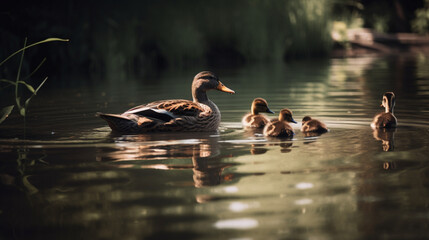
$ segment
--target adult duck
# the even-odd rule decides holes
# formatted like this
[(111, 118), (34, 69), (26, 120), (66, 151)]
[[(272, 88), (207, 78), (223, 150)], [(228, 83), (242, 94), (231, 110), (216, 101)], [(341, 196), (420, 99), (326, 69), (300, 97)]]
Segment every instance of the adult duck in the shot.
[(302, 123), (301, 132), (308, 133), (317, 133), (319, 134), (328, 132), (328, 129), (326, 125), (322, 122), (316, 119), (314, 119), (309, 116), (305, 116), (302, 120)]
[(98, 116), (107, 121), (111, 129), (116, 132), (125, 133), (166, 132), (164, 131), (185, 132), (189, 132), (216, 131), (220, 125), (221, 115), (219, 110), (215, 103), (208, 99), (206, 91), (213, 89), (233, 94), (235, 92), (220, 82), (218, 77), (213, 73), (209, 71), (204, 71), (197, 74), (194, 78), (192, 84), (192, 95), (193, 101), (181, 99), (165, 100), (157, 101), (141, 105), (130, 109), (121, 114), (109, 114), (99, 113)]
[(275, 119), (269, 122), (264, 128), (263, 132), (264, 136), (277, 137), (291, 137), (295, 134), (292, 128), (289, 124), (289, 122), (298, 123), (293, 119), (292, 115), (292, 111), (289, 111), (291, 110), (285, 108), (280, 111), (278, 119)]
[(247, 128), (263, 128), (270, 120), (264, 115), (260, 114), (261, 112), (274, 113), (273, 111), (269, 109), (268, 104), (266, 100), (262, 98), (255, 98), (252, 103), (251, 108), (251, 112), (245, 115), (242, 119), (242, 125)]
[(392, 92), (387, 92), (383, 95), (381, 107), (385, 107), (385, 112), (383, 113), (377, 114), (374, 118), (371, 124), (371, 127), (375, 129), (378, 128), (395, 128), (397, 125), (397, 120), (393, 113), (394, 108), (395, 104), (395, 94)]

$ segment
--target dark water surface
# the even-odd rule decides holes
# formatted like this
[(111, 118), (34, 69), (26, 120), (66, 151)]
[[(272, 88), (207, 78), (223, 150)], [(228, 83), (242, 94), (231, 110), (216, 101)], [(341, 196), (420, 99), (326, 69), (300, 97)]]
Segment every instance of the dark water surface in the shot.
[[(158, 134), (127, 136), (112, 135), (104, 122), (94, 116), (96, 112), (120, 112), (134, 105), (159, 99), (190, 98), (190, 84), (193, 76), (202, 69), (170, 72), (144, 79), (128, 79), (116, 84), (113, 80), (124, 76), (108, 76), (107, 83), (100, 84), (79, 79), (69, 80), (79, 82), (59, 89), (43, 89), (31, 105), (24, 140), (23, 121), (13, 115), (0, 126), (0, 238), (11, 239), (270, 239), (427, 239), (429, 227), (429, 57), (414, 55), (297, 62), (285, 64), (247, 66), (242, 68), (217, 71), (224, 83), (238, 93), (233, 95), (212, 91), (209, 95), (223, 113), (220, 133)], [(331, 131), (318, 137), (305, 137), (299, 130), (300, 124), (293, 125), (297, 135), (291, 140), (268, 139), (241, 128), (240, 119), (247, 112), (254, 97), (265, 97), (274, 112), (288, 106), (293, 112), (295, 119), (300, 121), (307, 114), (323, 120)], [(373, 132), (369, 125), (373, 116), (380, 111), (382, 93), (393, 90), (397, 96), (395, 112), (400, 126), (395, 131)]]

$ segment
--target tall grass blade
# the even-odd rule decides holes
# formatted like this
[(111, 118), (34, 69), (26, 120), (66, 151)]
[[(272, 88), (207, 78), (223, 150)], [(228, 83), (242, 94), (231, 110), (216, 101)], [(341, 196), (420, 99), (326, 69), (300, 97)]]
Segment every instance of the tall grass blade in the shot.
[(0, 82), (3, 82), (11, 84), (11, 85), (15, 85), (16, 83), (12, 81), (5, 79), (0, 79)]
[(12, 111), (14, 107), (14, 105), (10, 105), (12, 106), (8, 106), (1, 109), (0, 114), (0, 123), (2, 123), (9, 115)]
[(31, 195), (37, 193), (39, 191), (34, 185), (30, 183), (28, 179), (31, 176), (29, 175), (25, 176), (23, 176), (22, 182), (24, 186), (27, 190), (27, 192)]
[(0, 61), (0, 66), (2, 65), (8, 60), (12, 57), (28, 48), (41, 44), (49, 42), (58, 41), (68, 42), (69, 40), (70, 39), (53, 38), (50, 38), (43, 40), (29, 45), (22, 48), (8, 56), (6, 59), (1, 62)]
[(37, 71), (38, 71), (38, 70), (43, 64), (46, 60), (46, 58), (44, 58), (38, 66), (26, 77), (21, 80), (24, 81), (28, 79)]
[(39, 90), (44, 84), (47, 80), (48, 78), (47, 76), (36, 89), (34, 93), (35, 96)]
[(23, 108), (24, 108), (24, 113), (23, 117), (25, 114), (25, 109), (27, 109), (29, 104), (31, 100), (37, 93), (47, 80), (48, 78), (47, 76), (36, 89), (37, 90), (32, 89), (34, 90), (33, 95), (28, 98), (25, 102), (25, 104)]
[(33, 87), (29, 84), (24, 81), (18, 81), (19, 84), (21, 84), (25, 85), (30, 92), (34, 93), (35, 91)]
[(21, 56), (20, 63), (18, 69), (17, 78), (16, 76), (15, 92), (15, 96), (16, 104), (19, 110), (21, 115), (24, 116), (25, 116), (25, 109), (23, 110), (20, 104), (20, 99), (18, 96), (18, 92), (19, 86), (18, 82), (19, 82), (22, 65), (24, 57), (26, 47), (27, 39), (26, 37), (24, 41), (24, 47)]

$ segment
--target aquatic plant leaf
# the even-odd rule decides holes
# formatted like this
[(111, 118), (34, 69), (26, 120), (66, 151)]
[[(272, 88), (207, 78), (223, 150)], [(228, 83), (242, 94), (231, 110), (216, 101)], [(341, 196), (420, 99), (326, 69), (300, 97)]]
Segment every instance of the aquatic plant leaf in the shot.
[(25, 51), (25, 47), (27, 46), (26, 42), (27, 44), (27, 38), (25, 38), (23, 51), (22, 52), (19, 65), (16, 79), (15, 92), (16, 94), (14, 95), (18, 96), (17, 91), (18, 93), (18, 81), (20, 80), (20, 76), (23, 62)]
[[(29, 104), (31, 100), (37, 93), (46, 81), (49, 78), (47, 77), (46, 77), (37, 88), (35, 91), (33, 88), (33, 95), (28, 98), (25, 102), (25, 107), (21, 108), (20, 111), (20, 112), (22, 116), (25, 116), (25, 109), (27, 109)], [(24, 110), (24, 115), (22, 115), (21, 111), (22, 111), (23, 108)]]
[(48, 78), (47, 76), (36, 89), (34, 93), (36, 95), (40, 88), (41, 88)]
[(12, 57), (28, 48), (41, 44), (49, 42), (58, 41), (68, 42), (69, 40), (70, 39), (53, 38), (49, 38), (44, 40), (43, 40), (26, 46), (22, 48), (8, 56), (8, 57), (1, 62), (0, 61), (0, 66), (2, 65)]
[(25, 102), (25, 108), (27, 108), (30, 102), (30, 101), (34, 95), (32, 95), (32, 96), (28, 98)]
[(19, 113), (20, 111), (20, 115), (24, 117), (25, 117), (26, 113), (26, 108), (25, 107), (21, 107)]
[(22, 182), (24, 186), (27, 190), (30, 195), (37, 193), (39, 190), (33, 185), (28, 181), (28, 177), (31, 177), (28, 175), (23, 177)]
[(35, 93), (35, 92), (34, 88), (30, 85), (23, 81), (18, 81), (18, 83), (25, 85), (30, 92)]
[(5, 79), (0, 79), (0, 82), (3, 82), (11, 84), (11, 85), (15, 85), (16, 83), (12, 81)]
[(19, 110), (20, 109), (21, 109), (20, 99), (22, 99), (20, 97), (16, 97), (15, 100), (16, 100), (16, 104)]
[(29, 75), (22, 79), (22, 81), (24, 81), (28, 79), (33, 75), (34, 75), (34, 74), (43, 64), (46, 60), (46, 58), (43, 58), (43, 60), (41, 62)]
[(8, 106), (1, 109), (0, 114), (0, 123), (2, 123), (8, 116), (12, 111), (14, 107), (14, 105), (10, 105), (12, 106)]

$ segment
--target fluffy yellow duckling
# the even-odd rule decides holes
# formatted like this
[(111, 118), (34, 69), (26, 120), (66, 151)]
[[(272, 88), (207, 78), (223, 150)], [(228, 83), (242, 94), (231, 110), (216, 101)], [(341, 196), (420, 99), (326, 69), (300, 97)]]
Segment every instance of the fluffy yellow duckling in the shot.
[(266, 124), (263, 131), (264, 136), (277, 137), (291, 137), (295, 134), (292, 128), (289, 124), (289, 122), (297, 123), (296, 122), (292, 116), (292, 112), (288, 109), (282, 109), (279, 114), (279, 117)]
[(392, 92), (385, 92), (383, 96), (381, 107), (385, 107), (385, 112), (383, 113), (377, 114), (374, 118), (371, 124), (371, 127), (375, 129), (378, 128), (395, 128), (397, 125), (397, 120), (393, 113), (393, 111), (395, 104), (395, 94)]
[(310, 116), (306, 116), (302, 119), (302, 123), (301, 132), (308, 133), (326, 133), (328, 130), (327, 126), (322, 122), (316, 119), (312, 119)]
[(243, 127), (252, 128), (263, 128), (269, 121), (269, 119), (264, 115), (260, 114), (260, 112), (274, 113), (273, 111), (269, 109), (268, 104), (266, 100), (262, 98), (255, 98), (252, 103), (251, 108), (251, 112), (245, 115), (242, 119), (242, 123)]

